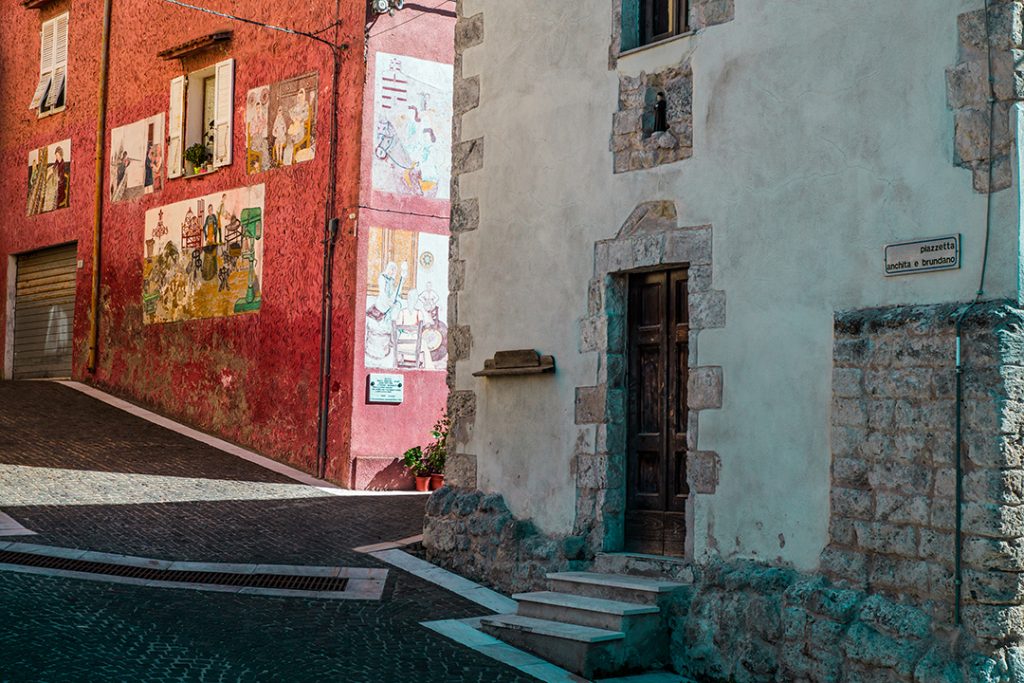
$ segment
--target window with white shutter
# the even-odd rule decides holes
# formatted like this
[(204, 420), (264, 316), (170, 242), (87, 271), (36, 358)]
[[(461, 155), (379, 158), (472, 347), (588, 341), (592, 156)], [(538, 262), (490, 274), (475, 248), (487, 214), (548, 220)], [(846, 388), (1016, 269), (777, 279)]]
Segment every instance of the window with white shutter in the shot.
[(231, 165), (232, 159), (233, 127), (233, 74), (234, 66), (233, 59), (228, 59), (217, 64), (215, 68), (216, 81), (215, 90), (215, 131), (213, 157), (215, 167)]
[(183, 171), (183, 149), (182, 145), (184, 132), (185, 76), (180, 76), (171, 80), (168, 124), (169, 130), (167, 161), (167, 173), (169, 178), (181, 177)]
[(40, 76), (29, 109), (38, 109), (40, 116), (61, 111), (65, 105), (67, 74), (69, 22), (69, 14), (65, 13), (43, 23), (40, 35)]
[[(207, 173), (232, 163), (233, 131), (234, 59), (227, 59), (209, 67), (172, 80), (169, 123), (168, 176), (172, 178)], [(197, 158), (204, 158), (204, 162), (196, 163)]]

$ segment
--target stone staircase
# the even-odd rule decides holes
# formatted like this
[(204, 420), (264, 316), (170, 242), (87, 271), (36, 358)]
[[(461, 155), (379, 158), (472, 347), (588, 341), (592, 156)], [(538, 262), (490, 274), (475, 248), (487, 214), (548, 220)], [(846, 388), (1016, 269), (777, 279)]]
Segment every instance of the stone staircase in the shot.
[(585, 572), (560, 572), (547, 574), (549, 590), (513, 595), (518, 604), (516, 613), (481, 618), (480, 626), (483, 631), (520, 649), (528, 651), (565, 669), (588, 679), (649, 671), (664, 671), (668, 664), (668, 631), (663, 608), (674, 592), (686, 587), (688, 583), (632, 574), (633, 568), (623, 554), (616, 554), (611, 559), (599, 557), (594, 568), (613, 567), (627, 573)]

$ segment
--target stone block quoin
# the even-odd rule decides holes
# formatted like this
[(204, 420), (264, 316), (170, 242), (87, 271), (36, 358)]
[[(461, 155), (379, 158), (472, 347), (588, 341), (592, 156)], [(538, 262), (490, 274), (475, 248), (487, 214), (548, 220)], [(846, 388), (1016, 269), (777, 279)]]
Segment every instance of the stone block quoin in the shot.
[[(958, 39), (958, 62), (946, 71), (947, 95), (948, 106), (954, 111), (954, 164), (972, 170), (974, 188), (978, 193), (995, 192), (1009, 188), (1013, 181), (1011, 160), (1014, 135), (1010, 128), (1010, 114), (1013, 104), (1024, 99), (1024, 9), (1019, 1), (993, 0), (989, 3), (988, 14), (984, 8), (961, 14), (957, 17)], [(989, 185), (990, 160), (992, 177), (991, 189)]]
[(453, 133), (449, 265), (449, 353), (447, 381), (449, 388), (448, 414), (452, 421), (451, 432), (454, 447), (447, 464), (447, 479), (450, 485), (475, 489), (477, 485), (476, 456), (463, 451), (472, 433), (476, 412), (476, 394), (470, 390), (457, 390), (456, 371), (458, 362), (468, 360), (472, 347), (472, 332), (469, 325), (459, 324), (459, 297), (466, 287), (466, 262), (460, 256), (459, 242), (462, 235), (477, 230), (480, 222), (480, 211), (478, 198), (462, 198), (459, 180), (461, 175), (482, 170), (484, 162), (484, 142), (482, 138), (462, 140), (462, 116), (480, 105), (480, 75), (466, 77), (463, 73), (463, 53), (468, 49), (481, 45), (484, 39), (483, 13), (466, 17), (462, 0), (456, 6), (453, 112)]

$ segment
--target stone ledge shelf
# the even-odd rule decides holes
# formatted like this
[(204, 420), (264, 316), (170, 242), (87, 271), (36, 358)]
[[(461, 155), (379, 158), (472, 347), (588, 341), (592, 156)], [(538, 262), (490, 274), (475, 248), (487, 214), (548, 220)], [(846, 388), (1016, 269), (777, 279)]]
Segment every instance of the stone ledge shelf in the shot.
[(535, 349), (496, 352), (493, 358), (485, 360), (483, 369), (472, 374), (476, 377), (512, 376), (521, 375), (535, 375), (555, 372), (555, 362), (553, 356), (547, 355), (542, 356)]

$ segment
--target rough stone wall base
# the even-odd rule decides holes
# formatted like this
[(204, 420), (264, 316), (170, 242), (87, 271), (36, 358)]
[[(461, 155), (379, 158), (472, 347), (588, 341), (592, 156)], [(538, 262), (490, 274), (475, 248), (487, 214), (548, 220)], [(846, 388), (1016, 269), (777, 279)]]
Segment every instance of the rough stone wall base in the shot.
[(693, 587), (673, 605), (671, 650), (674, 670), (704, 681), (801, 681), (814, 682), (850, 681), (995, 683), (1024, 680), (1020, 649), (1002, 649), (987, 657), (973, 651), (921, 609), (899, 604), (881, 596), (834, 586), (824, 577), (743, 561), (714, 563), (697, 569)]
[(513, 517), (500, 494), (486, 494), (481, 491), (451, 488), (446, 486), (433, 493), (427, 504), (423, 542), (428, 560), (468, 578), (495, 588), (507, 594), (546, 589), (545, 577), (548, 572), (584, 569), (588, 565), (585, 539), (581, 536), (551, 537), (542, 533), (528, 520), (518, 520)]
[[(690, 566), (692, 585), (667, 606), (671, 640), (672, 669), (701, 681), (734, 683), (792, 681), (814, 683), (845, 681), (976, 683), (1009, 683), (1024, 680), (1024, 648), (1000, 648), (986, 655), (974, 650), (969, 642), (924, 610), (861, 590), (835, 585), (827, 577), (741, 560)], [(508, 594), (546, 588), (545, 575), (551, 571), (592, 569), (582, 537), (552, 538), (541, 533), (528, 521), (514, 519), (500, 495), (446, 487), (434, 493), (428, 502), (424, 541), (428, 560)]]

